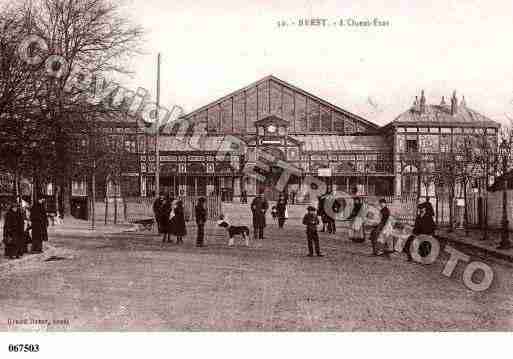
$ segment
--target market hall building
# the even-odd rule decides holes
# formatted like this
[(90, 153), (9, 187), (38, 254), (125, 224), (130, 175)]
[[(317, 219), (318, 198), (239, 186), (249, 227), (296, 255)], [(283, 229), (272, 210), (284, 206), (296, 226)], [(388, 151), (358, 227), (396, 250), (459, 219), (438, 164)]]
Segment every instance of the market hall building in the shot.
[[(262, 191), (271, 199), (276, 198), (275, 184), (283, 171), (275, 162), (284, 161), (301, 172), (290, 176), (285, 191), (299, 191), (306, 176), (319, 176), (319, 170), (328, 169), (332, 176), (323, 179), (336, 189), (346, 191), (357, 187), (361, 193), (385, 195), (393, 192), (393, 149), (379, 133), (379, 126), (359, 116), (349, 112), (271, 75), (261, 80), (196, 110), (183, 117), (187, 122), (206, 129), (206, 137), (199, 141), (189, 138), (178, 139), (166, 129), (159, 139), (161, 192), (185, 195), (204, 195), (228, 193), (237, 198), (244, 189), (250, 197)], [(230, 157), (217, 155), (228, 135), (234, 136), (246, 145), (245, 154), (235, 154)], [(255, 164), (259, 158), (265, 162), (271, 157), (275, 160), (269, 167), (268, 173), (261, 173), (266, 180), (261, 182), (243, 173), (244, 166)], [(154, 174), (146, 172), (146, 185), (145, 192), (154, 191)]]
[[(349, 193), (356, 189), (359, 194), (370, 196), (394, 196), (422, 194), (434, 191), (429, 185), (421, 185), (418, 177), (421, 173), (418, 164), (409, 156), (413, 152), (421, 154), (426, 162), (434, 162), (434, 154), (457, 151), (465, 136), (474, 135), (485, 136), (496, 144), (499, 124), (468, 108), (464, 100), (458, 101), (455, 92), (447, 104), (443, 98), (438, 105), (428, 105), (423, 93), (414, 102), (412, 106), (390, 123), (382, 127), (273, 76), (268, 76), (246, 87), (229, 94), (182, 117), (183, 122), (196, 128), (192, 137), (187, 130), (177, 138), (177, 132), (166, 127), (159, 138), (160, 166), (160, 191), (177, 196), (217, 195), (226, 194), (230, 197), (239, 197), (244, 189), (249, 197), (263, 191), (270, 200), (277, 197), (275, 185), (282, 172), (276, 161), (283, 161), (301, 171), (290, 177), (285, 191), (300, 191), (306, 176), (321, 178), (332, 189)], [(146, 138), (146, 152), (140, 155), (140, 192), (142, 196), (150, 196), (155, 193), (155, 157), (152, 144), (153, 138)], [(244, 166), (255, 164), (259, 158), (265, 162), (270, 156), (274, 159), (264, 176), (265, 180), (259, 181), (243, 172)], [(244, 154), (234, 153), (230, 156), (218, 156), (227, 135), (233, 136), (245, 144), (246, 150)], [(197, 136), (197, 128), (202, 128), (205, 136)]]

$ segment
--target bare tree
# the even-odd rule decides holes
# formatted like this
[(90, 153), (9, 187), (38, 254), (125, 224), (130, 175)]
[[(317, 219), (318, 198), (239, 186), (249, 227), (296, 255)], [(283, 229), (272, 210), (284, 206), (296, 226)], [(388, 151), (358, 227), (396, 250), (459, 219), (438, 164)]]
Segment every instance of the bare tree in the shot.
[[(143, 31), (139, 26), (135, 26), (122, 15), (118, 3), (105, 0), (33, 0), (25, 5), (27, 13), (31, 13), (28, 33), (42, 38), (48, 48), (48, 55), (59, 55), (55, 60), (46, 60), (44, 68), (38, 69), (39, 78), (33, 82), (34, 102), (42, 113), (40, 117), (52, 119), (52, 133), (55, 144), (55, 151), (57, 155), (56, 168), (58, 186), (66, 198), (61, 198), (61, 205), (67, 212), (68, 192), (70, 174), (68, 141), (73, 134), (82, 129), (71, 119), (88, 113), (105, 115), (105, 107), (88, 106), (85, 98), (91, 94), (92, 87), (94, 95), (106, 85), (105, 78), (119, 74), (129, 74), (125, 60), (136, 53), (140, 47)], [(70, 86), (73, 76), (77, 76), (77, 71), (81, 71), (85, 74), (90, 74), (92, 79), (83, 78), (85, 85), (79, 86)], [(110, 108), (113, 112), (118, 109)]]

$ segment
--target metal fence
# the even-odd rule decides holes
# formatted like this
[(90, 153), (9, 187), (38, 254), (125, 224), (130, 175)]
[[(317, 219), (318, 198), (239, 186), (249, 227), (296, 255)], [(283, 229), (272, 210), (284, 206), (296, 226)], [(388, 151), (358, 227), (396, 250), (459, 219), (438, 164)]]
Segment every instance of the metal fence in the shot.
[[(117, 200), (111, 199), (105, 204), (105, 200), (97, 201), (95, 205), (95, 220), (101, 222), (113, 223), (115, 222), (119, 223), (126, 222), (131, 223), (143, 219), (154, 218), (153, 207), (154, 199), (143, 197), (132, 197), (128, 198), (118, 198)], [(221, 200), (219, 196), (205, 196), (208, 220), (217, 220), (221, 212)], [(194, 221), (195, 217), (194, 208), (201, 196), (189, 196), (176, 198), (182, 200), (184, 205), (186, 220)]]

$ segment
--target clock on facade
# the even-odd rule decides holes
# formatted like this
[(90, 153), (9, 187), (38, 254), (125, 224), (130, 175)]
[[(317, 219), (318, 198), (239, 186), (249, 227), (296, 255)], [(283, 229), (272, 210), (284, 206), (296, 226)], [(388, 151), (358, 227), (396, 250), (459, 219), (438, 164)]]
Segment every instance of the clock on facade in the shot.
[(269, 133), (274, 133), (276, 131), (276, 127), (274, 125), (270, 125), (269, 127), (268, 125), (268, 129), (267, 127)]

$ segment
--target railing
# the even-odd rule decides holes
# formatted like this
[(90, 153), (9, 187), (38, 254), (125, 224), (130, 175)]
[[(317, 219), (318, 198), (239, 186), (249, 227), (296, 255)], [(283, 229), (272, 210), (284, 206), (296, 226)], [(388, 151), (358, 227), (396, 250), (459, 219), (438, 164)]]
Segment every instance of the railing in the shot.
[[(108, 223), (116, 222), (133, 222), (142, 219), (154, 217), (153, 208), (154, 198), (140, 197), (131, 197), (122, 199), (118, 198), (116, 202), (112, 199), (106, 204), (104, 200), (97, 201), (95, 207), (95, 218), (98, 222), (107, 220)], [(195, 220), (194, 209), (200, 197), (206, 198), (206, 204), (208, 220), (217, 220), (221, 212), (221, 201), (219, 196), (187, 196), (178, 198), (183, 201), (184, 205), (186, 220)], [(105, 215), (107, 209), (107, 217)]]

